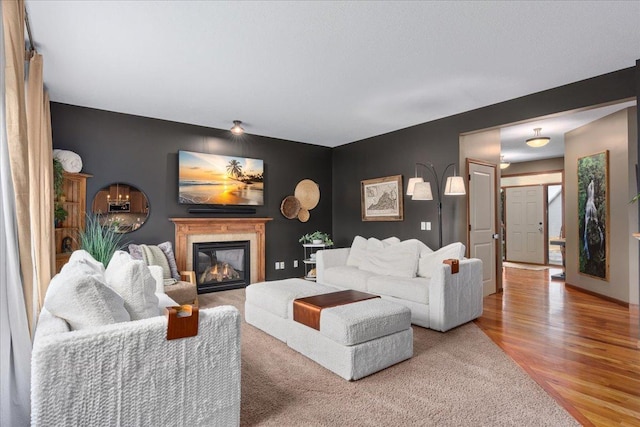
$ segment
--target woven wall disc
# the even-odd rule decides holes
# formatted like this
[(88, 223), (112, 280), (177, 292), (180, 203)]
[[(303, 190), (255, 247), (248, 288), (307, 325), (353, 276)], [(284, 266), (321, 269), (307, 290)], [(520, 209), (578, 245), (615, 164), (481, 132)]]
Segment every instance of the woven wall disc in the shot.
[(298, 214), (298, 220), (301, 222), (306, 222), (309, 220), (310, 216), (310, 214), (308, 210), (304, 208), (300, 208), (300, 210)]
[(287, 196), (282, 201), (280, 210), (283, 215), (284, 216), (289, 219), (293, 219), (297, 217), (299, 213), (301, 207), (300, 202), (295, 196)]
[(302, 208), (310, 210), (316, 207), (319, 201), (320, 197), (320, 191), (318, 185), (313, 181), (309, 179), (304, 179), (297, 184), (294, 194), (299, 200)]

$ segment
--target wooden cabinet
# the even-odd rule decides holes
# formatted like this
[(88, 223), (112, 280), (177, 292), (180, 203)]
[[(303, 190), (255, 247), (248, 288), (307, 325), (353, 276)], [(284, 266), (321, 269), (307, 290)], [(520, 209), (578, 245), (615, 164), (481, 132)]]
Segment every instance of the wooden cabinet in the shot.
[(86, 217), (86, 181), (91, 175), (80, 173), (70, 173), (64, 172), (64, 178), (63, 189), (64, 201), (58, 201), (68, 213), (67, 218), (60, 224), (56, 224), (55, 231), (55, 262), (56, 272), (59, 272), (62, 267), (69, 259), (71, 252), (79, 248), (79, 231), (84, 230)]

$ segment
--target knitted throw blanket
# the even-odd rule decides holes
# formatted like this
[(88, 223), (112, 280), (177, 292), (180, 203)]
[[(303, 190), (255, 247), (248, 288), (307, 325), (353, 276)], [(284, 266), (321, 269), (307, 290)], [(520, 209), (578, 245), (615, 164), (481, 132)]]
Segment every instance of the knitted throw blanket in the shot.
[(156, 265), (161, 267), (163, 271), (164, 286), (170, 285), (175, 283), (176, 281), (172, 276), (168, 261), (164, 253), (158, 246), (154, 245), (146, 245), (142, 244), (140, 246), (144, 262), (148, 265)]

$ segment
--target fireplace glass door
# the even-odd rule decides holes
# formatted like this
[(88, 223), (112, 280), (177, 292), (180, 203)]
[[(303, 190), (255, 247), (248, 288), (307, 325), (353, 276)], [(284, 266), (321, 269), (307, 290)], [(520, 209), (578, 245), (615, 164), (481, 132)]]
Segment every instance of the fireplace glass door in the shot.
[(205, 293), (246, 287), (250, 282), (250, 260), (249, 241), (231, 241), (229, 242), (202, 242), (193, 244), (193, 251), (194, 257), (193, 262), (198, 289), (198, 293)]

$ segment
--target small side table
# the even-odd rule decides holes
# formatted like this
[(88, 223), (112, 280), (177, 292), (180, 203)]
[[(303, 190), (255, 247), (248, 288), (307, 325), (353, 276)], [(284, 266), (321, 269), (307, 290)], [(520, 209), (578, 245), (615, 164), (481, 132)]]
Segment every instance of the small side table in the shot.
[(312, 281), (315, 281), (316, 279), (315, 269), (316, 265), (315, 253), (319, 250), (323, 249), (328, 248), (328, 245), (321, 243), (306, 243), (302, 245), (304, 253), (303, 261), (305, 268), (305, 274), (304, 279)]
[(549, 244), (556, 245), (560, 246), (561, 248), (560, 249), (562, 258), (563, 272), (559, 274), (553, 275), (550, 277), (553, 279), (561, 280), (565, 280), (565, 272), (566, 268), (565, 255), (565, 248), (566, 240), (563, 236), (562, 238), (558, 238), (549, 240)]

